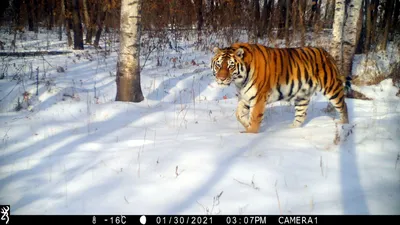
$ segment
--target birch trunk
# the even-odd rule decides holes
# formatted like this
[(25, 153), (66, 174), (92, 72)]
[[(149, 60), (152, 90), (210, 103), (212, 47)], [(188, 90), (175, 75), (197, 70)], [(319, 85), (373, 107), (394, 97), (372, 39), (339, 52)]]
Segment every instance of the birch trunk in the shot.
[(343, 75), (347, 77), (347, 76), (351, 76), (352, 68), (352, 63), (353, 59), (358, 43), (361, 31), (362, 19), (361, 15), (362, 11), (362, 0), (350, 0), (348, 4), (347, 11), (347, 16), (344, 24), (343, 46)]
[(342, 60), (343, 52), (342, 46), (343, 36), (344, 19), (345, 15), (345, 0), (336, 0), (335, 4), (334, 19), (332, 31), (332, 37), (330, 49), (330, 54), (332, 55), (336, 62), (340, 71), (343, 72), (343, 58)]
[(141, 88), (140, 79), (140, 62), (139, 58), (140, 54), (140, 10), (141, 6), (139, 0), (121, 0), (120, 35), (120, 50), (117, 67), (117, 75), (116, 82), (117, 88), (116, 101), (140, 102), (144, 99)]

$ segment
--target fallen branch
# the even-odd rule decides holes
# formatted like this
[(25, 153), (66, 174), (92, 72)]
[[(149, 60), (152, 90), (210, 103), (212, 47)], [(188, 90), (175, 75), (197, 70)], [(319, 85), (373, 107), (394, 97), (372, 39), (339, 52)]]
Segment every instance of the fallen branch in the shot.
[(72, 53), (72, 51), (34, 51), (30, 52), (0, 52), (0, 56), (10, 56), (21, 57), (34, 56), (51, 55), (59, 55)]

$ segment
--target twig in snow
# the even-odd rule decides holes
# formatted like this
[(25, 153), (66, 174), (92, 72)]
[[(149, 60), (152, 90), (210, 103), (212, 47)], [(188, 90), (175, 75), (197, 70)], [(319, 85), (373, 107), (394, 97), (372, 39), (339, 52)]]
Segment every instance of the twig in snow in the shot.
[(180, 170), (182, 171), (178, 172), (178, 166), (177, 164), (175, 172), (176, 178), (183, 172), (184, 172), (184, 170)]
[(322, 155), (320, 158), (320, 163), (321, 175), (324, 176), (323, 168)]
[(138, 162), (138, 169), (137, 174), (138, 172), (138, 177), (140, 177), (140, 149), (138, 152), (138, 158), (137, 156)]
[(143, 152), (145, 144), (147, 132), (147, 128), (146, 127), (143, 141), (143, 143), (141, 151)]
[(256, 190), (260, 190), (260, 188), (255, 185), (254, 180), (254, 174), (253, 177), (251, 181), (251, 184), (246, 183), (238, 180), (234, 178), (234, 180), (243, 185), (245, 185), (251, 187)]
[(311, 211), (313, 211), (314, 205), (313, 197), (311, 197), (310, 205)]
[(338, 145), (340, 141), (340, 137), (337, 123), (335, 123), (335, 136), (333, 142), (335, 145)]
[[(196, 201), (203, 209), (207, 215), (209, 215), (213, 214), (214, 208), (214, 207), (219, 205), (220, 201), (221, 200), (219, 200), (221, 196), (223, 193), (223, 191), (221, 191), (221, 193), (213, 197), (213, 204), (211, 210), (207, 207), (205, 207), (200, 203), (197, 201)], [(221, 212), (219, 209), (217, 213), (214, 214), (219, 214)]]
[(125, 195), (124, 198), (124, 199), (127, 204), (131, 203), (127, 200), (126, 196)]
[(397, 164), (399, 160), (400, 162), (400, 153), (398, 153), (395, 165), (395, 169), (397, 169)]
[(276, 185), (277, 187), (277, 180), (276, 180), (275, 184), (275, 188), (278, 204), (279, 209), (281, 216), (282, 214), (282, 213), (280, 201), (277, 189)]
[(7, 140), (9, 139), (8, 132), (9, 132), (11, 128), (7, 128), (9, 129), (6, 131), (4, 136), (3, 137), (2, 141), (5, 147), (6, 147)]

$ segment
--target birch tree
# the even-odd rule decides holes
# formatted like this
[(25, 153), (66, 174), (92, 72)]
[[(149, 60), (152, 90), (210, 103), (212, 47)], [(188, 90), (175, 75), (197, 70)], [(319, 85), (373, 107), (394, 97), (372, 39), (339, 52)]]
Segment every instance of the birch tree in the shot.
[(332, 32), (332, 39), (330, 52), (336, 61), (341, 72), (345, 76), (351, 76), (352, 62), (359, 39), (360, 35), (362, 19), (361, 21), (362, 0), (336, 0), (335, 6), (335, 10), (334, 21)]
[(338, 65), (339, 70), (342, 72), (342, 57), (343, 51), (342, 51), (343, 29), (344, 25), (345, 9), (345, 0), (336, 0), (335, 4), (334, 19), (332, 30), (332, 37), (330, 49), (330, 52), (333, 57)]
[(350, 3), (347, 4), (347, 14), (346, 19), (344, 24), (343, 49), (343, 69), (344, 73), (343, 75), (347, 76), (351, 76), (352, 68), (352, 63), (359, 39), (362, 25), (362, 19), (361, 15), (362, 11), (362, 0), (346, 0)]
[(117, 75), (116, 80), (117, 88), (116, 101), (140, 102), (144, 99), (141, 88), (140, 79), (140, 62), (139, 58), (140, 54), (140, 26), (139, 26), (141, 17), (140, 13), (141, 7), (140, 0), (121, 0), (120, 32), (120, 51), (117, 66)]

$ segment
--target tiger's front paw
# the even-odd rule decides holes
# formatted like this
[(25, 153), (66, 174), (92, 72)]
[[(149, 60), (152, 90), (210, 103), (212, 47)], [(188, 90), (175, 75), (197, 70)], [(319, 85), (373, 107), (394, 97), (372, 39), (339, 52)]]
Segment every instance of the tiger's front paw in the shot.
[(296, 122), (291, 123), (289, 126), (289, 128), (297, 128), (301, 127), (302, 124), (296, 121)]
[(247, 127), (245, 131), (241, 131), (240, 133), (259, 133), (259, 128), (258, 127), (250, 126), (248, 127)]

